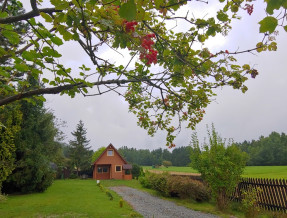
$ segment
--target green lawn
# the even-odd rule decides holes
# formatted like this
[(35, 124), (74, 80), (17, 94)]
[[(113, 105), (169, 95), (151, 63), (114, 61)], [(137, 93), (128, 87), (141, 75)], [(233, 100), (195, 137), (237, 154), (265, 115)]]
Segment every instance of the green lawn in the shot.
[(120, 197), (114, 193), (113, 194), (114, 199), (110, 200), (108, 196), (98, 187), (95, 180), (56, 180), (52, 186), (47, 191), (43, 193), (20, 195), (12, 195), (8, 196), (8, 200), (4, 202), (0, 202), (0, 217), (68, 217), (102, 217), (106, 218), (121, 217), (130, 217), (138, 215), (127, 203), (120, 209), (119, 203)]
[(287, 166), (247, 166), (244, 172), (243, 177), (262, 178), (266, 178), (283, 179), (287, 179)]
[[(261, 178), (270, 178), (283, 179), (287, 179), (287, 166), (247, 166), (242, 176), (244, 177)], [(190, 167), (174, 167), (176, 166), (165, 168), (167, 167), (153, 168), (150, 166), (144, 166), (143, 168), (146, 170), (156, 170), (174, 172), (192, 173), (196, 173), (198, 172)]]

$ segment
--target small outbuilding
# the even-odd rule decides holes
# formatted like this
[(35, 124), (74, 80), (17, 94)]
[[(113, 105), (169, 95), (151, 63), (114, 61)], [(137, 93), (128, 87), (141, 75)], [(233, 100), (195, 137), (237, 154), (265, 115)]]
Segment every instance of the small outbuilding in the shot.
[(132, 165), (128, 164), (126, 160), (121, 156), (115, 147), (111, 144), (110, 143), (107, 147), (94, 163), (93, 175), (93, 179), (102, 180), (113, 179), (117, 179), (130, 180), (132, 179), (132, 175), (131, 168), (132, 170)]

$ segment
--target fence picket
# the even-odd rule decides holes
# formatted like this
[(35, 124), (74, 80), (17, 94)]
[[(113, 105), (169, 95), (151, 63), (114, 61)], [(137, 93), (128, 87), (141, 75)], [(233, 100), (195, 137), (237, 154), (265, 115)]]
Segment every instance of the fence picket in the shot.
[(287, 213), (287, 181), (284, 179), (278, 179), (280, 180), (274, 179), (251, 178), (243, 178), (236, 188), (231, 197), (231, 199), (233, 199), (236, 201), (241, 201), (242, 199), (242, 191), (248, 191), (252, 189), (253, 188), (259, 188), (263, 191), (257, 193), (257, 199), (259, 206), (266, 209), (266, 210), (277, 211), (282, 211), (286, 213)]

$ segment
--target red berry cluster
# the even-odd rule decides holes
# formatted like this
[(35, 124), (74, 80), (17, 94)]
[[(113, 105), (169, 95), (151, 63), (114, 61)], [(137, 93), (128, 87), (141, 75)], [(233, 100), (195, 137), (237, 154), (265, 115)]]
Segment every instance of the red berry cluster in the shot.
[(176, 145), (172, 143), (168, 148), (170, 149), (176, 147)]
[(140, 55), (140, 59), (142, 60), (146, 60), (147, 61), (147, 65), (149, 65), (153, 63), (156, 64), (157, 62), (157, 54), (158, 52), (152, 48), (152, 46), (154, 43), (152, 40), (152, 38), (155, 38), (155, 34), (153, 32), (152, 34), (148, 34), (142, 38), (142, 42), (141, 45), (143, 49), (143, 50)]
[(134, 32), (135, 30), (135, 26), (139, 23), (135, 21), (127, 22), (129, 21), (124, 21), (125, 29), (126, 32)]
[(247, 10), (247, 12), (250, 16), (253, 12), (253, 3), (252, 5), (246, 4), (245, 3), (245, 8), (243, 9)]

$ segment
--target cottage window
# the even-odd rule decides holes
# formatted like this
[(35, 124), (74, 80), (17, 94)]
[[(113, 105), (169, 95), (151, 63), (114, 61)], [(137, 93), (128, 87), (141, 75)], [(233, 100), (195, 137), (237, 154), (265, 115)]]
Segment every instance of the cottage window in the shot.
[(108, 173), (109, 169), (108, 171), (108, 167), (98, 167), (98, 173)]
[(98, 167), (98, 173), (102, 173), (102, 167)]
[(120, 166), (116, 166), (116, 172), (121, 172), (122, 170), (122, 166), (118, 165)]
[(130, 175), (131, 174), (131, 170), (127, 169), (126, 171), (125, 169), (125, 175)]
[(114, 150), (108, 150), (107, 152), (107, 156), (114, 156), (113, 151)]

